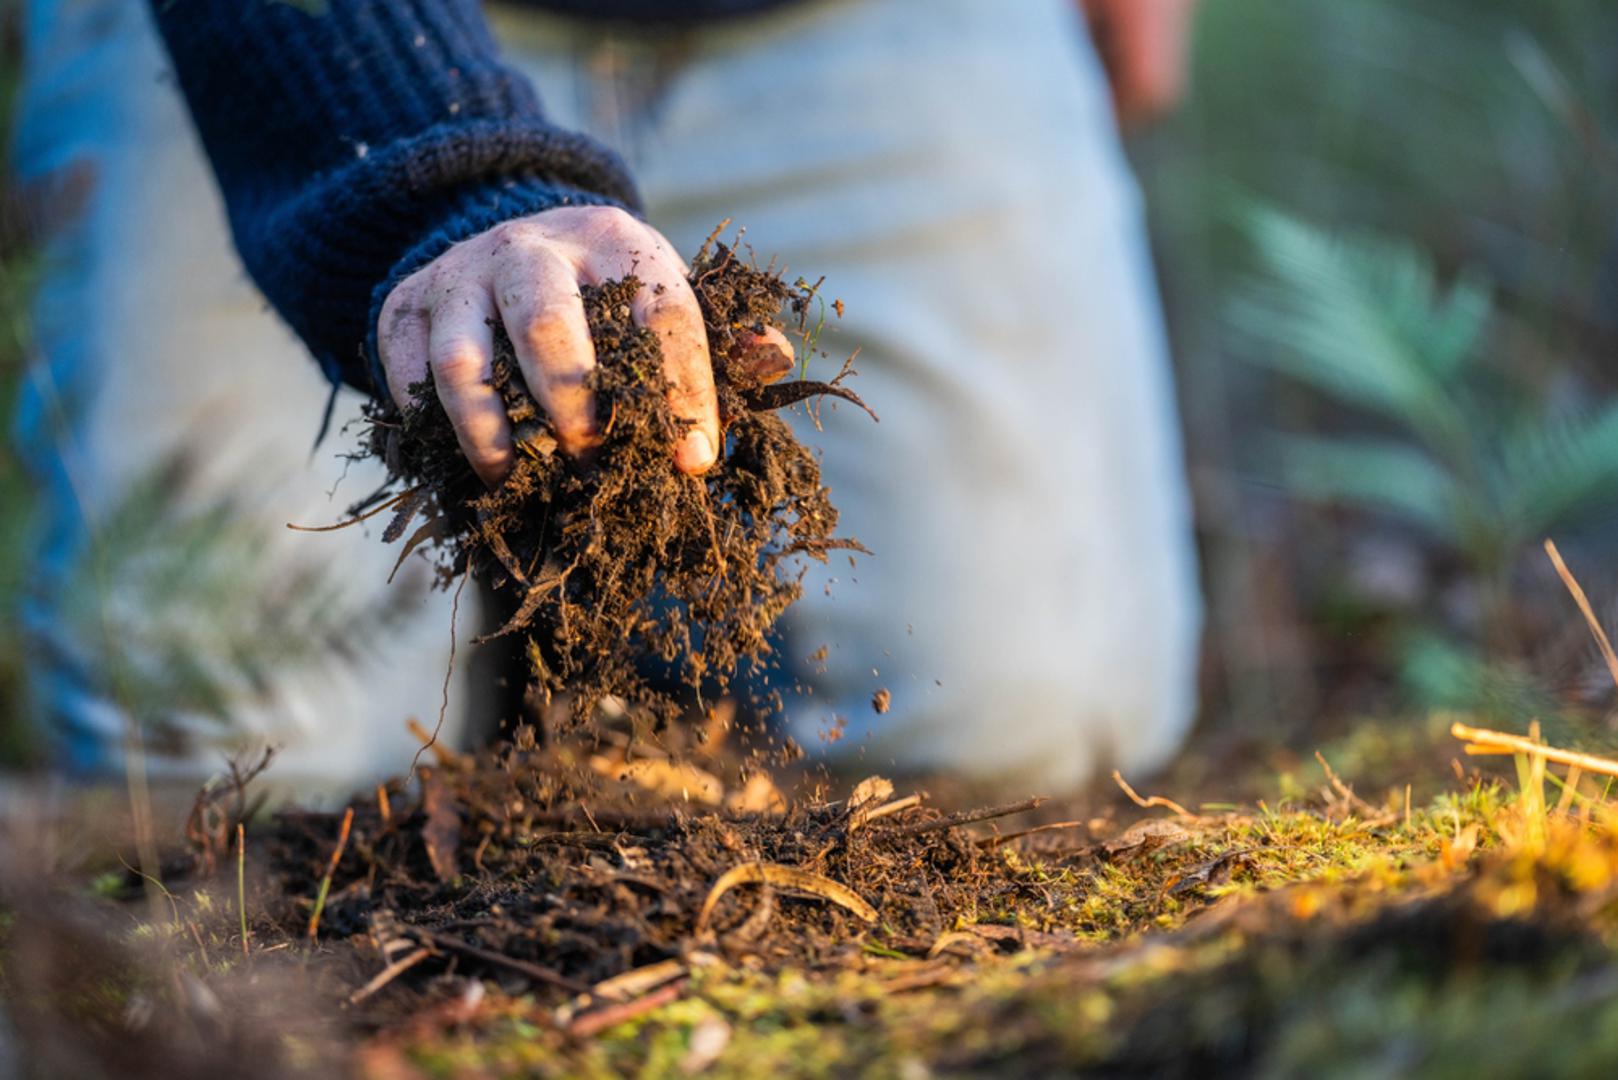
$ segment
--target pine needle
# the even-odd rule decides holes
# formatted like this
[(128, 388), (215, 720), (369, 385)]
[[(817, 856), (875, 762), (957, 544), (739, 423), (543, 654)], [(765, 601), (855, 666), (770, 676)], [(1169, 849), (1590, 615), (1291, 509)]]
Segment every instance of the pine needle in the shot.
[(1553, 540), (1547, 538), (1544, 542), (1544, 548), (1559, 576), (1573, 597), (1594, 636), (1614, 683), (1618, 686), (1618, 656), (1597, 617), (1585, 593), (1564, 562)]
[(246, 960), (250, 955), (250, 947), (247, 917), (245, 907), (245, 840), (244, 825), (238, 821), (236, 828), (238, 852), (237, 871), (238, 903), (243, 954)]
[(1451, 736), (1469, 743), (1465, 751), (1470, 754), (1519, 754), (1542, 757), (1545, 761), (1577, 767), (1583, 771), (1618, 778), (1618, 761), (1584, 753), (1566, 750), (1539, 743), (1525, 737), (1487, 729), (1474, 728), (1457, 722), (1451, 725)]
[(350, 835), (354, 813), (353, 806), (346, 809), (339, 833), (338, 840), (325, 874), (320, 884), (312, 913), (307, 928), (307, 936), (311, 942), (316, 941), (320, 919), (328, 896), (331, 883)]

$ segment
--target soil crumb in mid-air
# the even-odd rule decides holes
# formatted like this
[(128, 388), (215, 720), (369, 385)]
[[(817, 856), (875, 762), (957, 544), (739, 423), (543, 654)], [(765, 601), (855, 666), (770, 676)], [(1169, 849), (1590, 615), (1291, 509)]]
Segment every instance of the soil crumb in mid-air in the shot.
[(500, 488), (488, 491), (465, 463), (448, 420), (427, 383), (416, 386), (419, 404), (401, 411), (381, 406), (374, 412), (370, 452), (385, 459), (396, 485), (397, 511), (383, 538), (406, 539), (400, 561), (426, 542), (438, 544), (442, 584), (453, 587), (468, 573), (485, 578), (508, 604), (509, 619), (488, 637), (524, 634), (533, 684), (544, 697), (566, 690), (576, 724), (588, 720), (609, 697), (665, 726), (685, 710), (681, 691), (723, 691), (737, 674), (769, 663), (771, 628), (801, 592), (802, 556), (823, 560), (832, 549), (862, 550), (856, 541), (836, 535), (837, 516), (815, 458), (774, 410), (825, 394), (865, 406), (841, 381), (852, 372), (848, 363), (832, 381), (763, 382), (746, 361), (759, 336), (790, 313), (812, 353), (811, 316), (821, 307), (814, 287), (759, 268), (711, 236), (694, 261), (690, 281), (703, 310), (714, 366), (725, 445), (718, 464), (698, 479), (676, 471), (671, 451), (686, 429), (671, 409), (657, 336), (632, 321), (630, 304), (641, 284), (633, 277), (581, 290), (598, 362), (587, 383), (595, 396), (601, 444), (585, 461), (560, 454), (551, 426), (523, 383), (508, 338), (497, 332), (492, 382), (504, 399), (519, 449), (514, 470)]

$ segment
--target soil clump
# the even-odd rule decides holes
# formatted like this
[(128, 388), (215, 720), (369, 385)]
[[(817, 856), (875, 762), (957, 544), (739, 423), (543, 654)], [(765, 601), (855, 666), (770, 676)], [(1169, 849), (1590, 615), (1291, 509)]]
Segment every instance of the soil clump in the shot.
[(714, 364), (724, 442), (719, 462), (699, 479), (675, 471), (671, 449), (685, 432), (670, 406), (658, 339), (631, 318), (631, 302), (640, 286), (634, 277), (581, 289), (598, 362), (587, 383), (595, 397), (601, 443), (584, 461), (562, 455), (548, 421), (524, 385), (509, 341), (498, 328), (492, 376), (512, 423), (518, 452), (514, 469), (499, 489), (489, 490), (471, 473), (430, 384), (419, 384), (412, 408), (375, 407), (368, 452), (385, 460), (394, 481), (373, 513), (393, 509), (384, 540), (405, 539), (399, 562), (425, 544), (438, 550), (441, 583), (451, 588), (468, 573), (487, 581), (509, 606), (504, 624), (487, 637), (523, 634), (529, 675), (542, 704), (565, 690), (575, 722), (584, 723), (608, 700), (651, 717), (658, 729), (683, 715), (693, 694), (724, 692), (735, 675), (761, 669), (771, 659), (770, 631), (801, 591), (802, 557), (824, 560), (835, 549), (863, 550), (856, 541), (835, 535), (838, 517), (813, 454), (774, 410), (825, 394), (865, 407), (842, 382), (853, 371), (847, 363), (832, 381), (762, 382), (747, 363), (747, 350), (790, 312), (807, 353), (813, 353), (816, 286), (786, 283), (777, 273), (742, 260), (734, 249), (710, 237), (692, 264), (690, 282), (702, 307)]

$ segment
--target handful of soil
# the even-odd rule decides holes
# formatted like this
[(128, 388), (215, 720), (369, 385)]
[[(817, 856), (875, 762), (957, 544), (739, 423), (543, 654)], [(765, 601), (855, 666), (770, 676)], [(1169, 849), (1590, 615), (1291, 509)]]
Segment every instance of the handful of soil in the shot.
[(671, 450), (686, 430), (669, 405), (659, 341), (631, 319), (631, 301), (640, 286), (635, 277), (581, 290), (598, 361), (587, 382), (594, 393), (602, 444), (586, 461), (560, 454), (549, 423), (524, 384), (508, 338), (497, 328), (492, 376), (512, 423), (518, 450), (515, 468), (500, 488), (489, 492), (469, 469), (431, 386), (412, 387), (420, 404), (401, 410), (379, 405), (371, 415), (369, 451), (384, 459), (394, 480), (406, 485), (384, 539), (397, 541), (424, 510), (430, 517), (407, 540), (400, 561), (425, 542), (440, 546), (440, 584), (449, 585), (471, 572), (510, 600), (510, 617), (490, 637), (525, 633), (533, 683), (543, 696), (569, 691), (575, 724), (588, 720), (608, 696), (650, 715), (658, 728), (680, 716), (683, 706), (667, 680), (649, 677), (647, 667), (660, 661), (685, 688), (723, 691), (741, 666), (765, 664), (775, 621), (801, 593), (802, 568), (790, 556), (824, 559), (835, 548), (863, 550), (854, 540), (835, 537), (837, 517), (814, 456), (773, 410), (816, 396), (831, 395), (865, 406), (842, 382), (849, 365), (832, 381), (761, 384), (738, 353), (790, 310), (802, 333), (816, 298), (814, 285), (787, 285), (778, 274), (752, 266), (711, 237), (693, 262), (690, 281), (702, 308), (714, 363), (724, 444), (717, 464), (700, 478), (677, 472)]

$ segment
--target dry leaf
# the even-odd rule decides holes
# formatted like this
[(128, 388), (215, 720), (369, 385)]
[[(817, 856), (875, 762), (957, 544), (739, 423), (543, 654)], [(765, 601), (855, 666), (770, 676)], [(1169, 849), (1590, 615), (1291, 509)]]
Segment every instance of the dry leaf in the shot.
[(424, 789), (423, 806), (426, 817), (421, 833), (434, 872), (442, 882), (449, 882), (459, 875), (458, 852), (460, 836), (461, 816), (451, 794), (435, 770), (424, 768), (420, 770)]
[(1140, 821), (1115, 838), (1101, 843), (1101, 849), (1109, 858), (1144, 850), (1151, 850), (1182, 841), (1191, 835), (1190, 831), (1174, 819), (1159, 818)]
[(894, 789), (891, 782), (880, 776), (874, 776), (864, 779), (854, 787), (847, 804), (851, 810), (881, 802), (891, 798)]
[(742, 863), (723, 874), (712, 888), (696, 920), (696, 928), (699, 933), (705, 929), (718, 902), (731, 889), (740, 884), (767, 884), (810, 894), (845, 908), (866, 922), (875, 922), (879, 915), (874, 908), (846, 886), (816, 874), (795, 868), (763, 863)]

